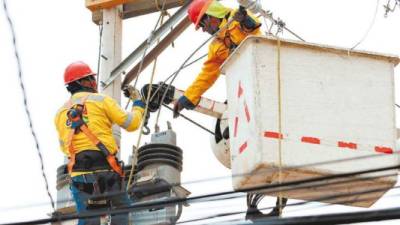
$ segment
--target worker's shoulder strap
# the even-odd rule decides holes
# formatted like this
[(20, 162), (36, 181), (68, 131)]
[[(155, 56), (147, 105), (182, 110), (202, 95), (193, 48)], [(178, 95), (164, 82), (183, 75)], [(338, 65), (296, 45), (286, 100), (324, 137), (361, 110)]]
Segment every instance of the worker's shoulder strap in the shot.
[(64, 104), (59, 111), (64, 110), (68, 110), (74, 105), (81, 104), (81, 105), (85, 104), (87, 100), (97, 102), (103, 102), (106, 97), (106, 96), (99, 94), (89, 93), (89, 94), (76, 98), (73, 97), (73, 96), (66, 102)]

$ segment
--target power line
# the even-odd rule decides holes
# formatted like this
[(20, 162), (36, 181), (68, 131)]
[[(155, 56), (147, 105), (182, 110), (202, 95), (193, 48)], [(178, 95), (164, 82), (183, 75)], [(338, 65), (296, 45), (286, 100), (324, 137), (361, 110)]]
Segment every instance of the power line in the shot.
[(10, 31), (12, 35), (15, 59), (16, 59), (18, 70), (18, 77), (23, 96), (23, 101), (24, 107), (27, 117), (32, 136), (35, 142), (35, 144), (39, 158), (41, 166), (41, 170), (43, 178), (45, 183), (45, 187), (52, 207), (55, 212), (55, 206), (53, 198), (49, 190), (49, 186), (47, 177), (45, 173), (44, 164), (42, 155), (41, 150), (37, 136), (33, 126), (33, 122), (30, 111), (28, 105), (28, 100), (26, 91), (23, 79), (23, 75), (20, 57), (18, 52), (17, 43), (17, 39), (13, 23), (9, 13), (6, 0), (3, 0), (3, 7), (9, 26)]
[[(330, 195), (312, 199), (305, 201), (297, 203), (287, 204), (284, 208), (295, 206), (299, 206), (311, 203), (312, 202), (324, 202), (337, 199), (359, 195), (364, 195), (369, 194), (386, 191), (386, 188), (376, 188), (370, 190), (362, 191), (347, 193), (342, 193)], [(204, 217), (183, 221), (177, 224), (195, 222), (209, 219), (213, 218), (217, 218), (236, 215), (245, 213), (248, 211), (237, 211), (235, 212), (223, 213), (208, 215)], [(375, 198), (356, 198), (352, 200), (342, 201), (336, 201), (332, 204), (348, 204), (358, 202), (373, 200)], [(304, 189), (310, 188), (314, 188), (317, 186), (304, 186), (306, 187), (281, 189), (278, 191), (286, 191)], [(341, 184), (353, 181), (354, 180), (348, 181), (340, 181), (333, 184)], [(267, 207), (263, 208), (258, 209), (260, 210), (265, 210), (275, 208), (273, 207)], [(400, 186), (395, 186), (391, 189), (396, 189), (400, 188)], [(321, 184), (321, 186), (328, 185), (333, 185), (330, 183), (328, 184)], [(396, 174), (391, 174), (390, 176), (398, 175)], [(369, 180), (367, 178), (363, 180)]]
[[(172, 205), (187, 203), (202, 202), (200, 201), (221, 196), (227, 196), (238, 193), (235, 191), (223, 191), (225, 192), (220, 192), (208, 194), (185, 198), (174, 198), (151, 201), (151, 202), (136, 203), (130, 206), (117, 208), (113, 209), (99, 210), (81, 213), (79, 214), (61, 215), (52, 218), (13, 223), (3, 224), (4, 225), (35, 224), (40, 224), (82, 218), (88, 218), (97, 217), (106, 214), (122, 214), (134, 211), (146, 209), (156, 208), (165, 206)], [(397, 164), (396, 166), (384, 167), (376, 169), (365, 170), (361, 171), (331, 175), (320, 177), (299, 180), (281, 183), (279, 184), (271, 184), (248, 188), (244, 188), (238, 191), (240, 192), (249, 192), (273, 190), (279, 188), (291, 186), (317, 182), (343, 178), (355, 176), (364, 174), (380, 172), (390, 170), (395, 170), (400, 168)]]
[[(258, 225), (327, 225), (348, 224), (364, 222), (383, 221), (396, 219), (400, 219), (400, 207), (391, 208), (376, 210), (365, 211), (359, 212), (343, 213), (325, 214), (313, 216), (292, 217), (284, 218), (277, 218), (259, 219), (252, 222), (251, 224)], [(241, 222), (236, 220), (226, 221), (227, 222), (235, 222), (232, 224), (249, 224), (249, 222)]]
[[(291, 170), (301, 169), (303, 168), (320, 166), (321, 165), (329, 165), (346, 162), (359, 160), (376, 158), (378, 160), (383, 157), (387, 157), (389, 155), (381, 154), (373, 154), (371, 155), (367, 155), (363, 156), (344, 159), (333, 160), (307, 164), (299, 165), (298, 166), (286, 167), (282, 169), (283, 172)], [(215, 181), (224, 179), (228, 179), (242, 177), (249, 175), (262, 175), (266, 173), (273, 173), (279, 170), (276, 168), (270, 168), (263, 171), (248, 173), (236, 174), (229, 176), (224, 176), (211, 178), (194, 180), (181, 183), (177, 183), (169, 184), (173, 187), (201, 183)], [(115, 192), (111, 195), (106, 195), (92, 196), (95, 197), (108, 197), (120, 194), (126, 194), (126, 190), (121, 192)], [(65, 199), (67, 200), (57, 201), (58, 204), (67, 202), (73, 199)], [(43, 205), (40, 203), (35, 205), (31, 205), (30, 207), (34, 206), (38, 206)], [(4, 208), (0, 210), (8, 210)]]
[[(181, 118), (182, 117), (196, 126), (205, 131), (215, 136), (215, 133), (209, 129), (193, 120), (186, 116), (180, 113)], [(165, 104), (162, 105), (171, 111), (173, 111), (173, 109), (167, 105)]]
[(372, 28), (376, 20), (379, 4), (380, 0), (377, 0), (374, 14), (372, 21), (371, 21), (369, 26), (362, 38), (351, 48), (350, 49), (349, 51), (352, 51), (354, 49), (365, 40)]

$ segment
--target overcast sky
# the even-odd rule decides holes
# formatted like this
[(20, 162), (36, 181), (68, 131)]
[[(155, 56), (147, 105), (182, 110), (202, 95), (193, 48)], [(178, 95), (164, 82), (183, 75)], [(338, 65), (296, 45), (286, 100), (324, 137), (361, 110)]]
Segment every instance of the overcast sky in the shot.
[[(46, 0), (28, 1), (8, 0), (9, 10), (15, 26), (19, 51), (21, 59), (29, 106), (43, 155), (46, 174), (49, 180), (51, 193), (56, 198), (56, 169), (63, 163), (63, 155), (59, 149), (53, 118), (57, 110), (69, 96), (63, 84), (63, 71), (70, 62), (80, 60), (87, 62), (95, 71), (97, 67), (99, 36), (99, 29), (91, 20), (91, 12), (85, 8), (83, 0)], [(0, 65), (2, 106), (0, 112), (1, 124), (0, 135), (3, 154), (0, 158), (1, 183), (0, 194), (0, 223), (33, 219), (44, 218), (51, 209), (45, 189), (35, 144), (29, 129), (18, 79), (10, 32), (2, 8), (0, 14)], [(309, 0), (263, 0), (263, 6), (284, 20), (289, 28), (310, 42), (350, 48), (362, 38), (373, 21), (377, 0), (337, 0), (333, 1)], [(173, 127), (178, 136), (178, 144), (184, 151), (184, 169), (182, 175), (182, 182), (219, 177), (226, 178), (203, 183), (184, 185), (193, 195), (197, 195), (231, 189), (230, 171), (221, 165), (214, 157), (209, 144), (209, 135), (186, 121), (181, 119), (172, 120), (172, 113), (163, 109), (160, 128), (166, 129), (166, 120), (173, 121)], [(400, 7), (385, 19), (383, 6), (388, 0), (380, 0), (375, 22), (369, 34), (356, 49), (400, 55)], [(170, 48), (159, 58), (156, 80), (160, 81), (177, 69), (183, 61), (208, 35), (189, 27), (175, 42), (175, 48)], [(149, 34), (159, 14), (152, 14), (124, 21), (123, 34), (123, 58), (136, 48)], [(205, 204), (194, 205), (185, 209), (182, 219), (188, 219), (222, 210), (245, 209), (245, 199), (216, 203), (211, 207)], [(286, 211), (284, 216), (296, 216), (316, 213), (357, 211), (362, 209), (339, 206), (325, 206), (314, 203), (310, 206), (294, 208)], [(201, 67), (201, 62), (183, 71), (174, 85), (182, 89), (186, 88), (196, 76)], [(225, 78), (221, 77), (204, 96), (221, 101), (225, 101)], [(370, 209), (399, 206), (400, 197), (390, 197), (400, 192), (390, 191)], [(130, 153), (132, 144), (136, 143), (137, 135), (123, 133), (122, 158), (126, 161)], [(214, 119), (197, 113), (184, 111), (188, 116), (212, 129)], [(148, 81), (151, 70), (147, 68), (140, 77), (139, 87)], [(400, 69), (398, 66), (395, 71), (395, 85), (398, 90)], [(273, 201), (268, 197), (263, 205), (271, 205)], [(236, 6), (233, 0), (223, 1), (232, 6)], [(400, 91), (395, 92), (397, 103), (400, 98)], [(283, 38), (295, 38), (284, 32)], [(206, 53), (207, 49), (203, 48), (198, 55)], [(398, 119), (396, 127), (400, 127)]]

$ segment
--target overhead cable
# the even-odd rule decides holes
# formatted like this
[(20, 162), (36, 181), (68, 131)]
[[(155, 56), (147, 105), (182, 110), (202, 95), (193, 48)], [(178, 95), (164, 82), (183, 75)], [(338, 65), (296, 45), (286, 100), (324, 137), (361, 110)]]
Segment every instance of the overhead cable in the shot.
[(45, 171), (43, 159), (38, 139), (33, 125), (33, 121), (31, 115), (28, 105), (28, 100), (24, 82), (23, 79), (23, 75), (20, 57), (18, 52), (17, 45), (17, 39), (12, 20), (8, 11), (7, 2), (6, 0), (2, 0), (3, 2), (3, 7), (9, 26), (10, 31), (12, 35), (13, 40), (14, 53), (18, 69), (18, 77), (23, 96), (23, 102), (26, 115), (28, 120), (31, 133), (35, 143), (41, 166), (42, 177), (43, 177), (45, 183), (45, 187), (52, 207), (55, 212), (55, 206), (53, 198), (50, 192), (49, 187), (48, 180)]
[[(5, 225), (34, 224), (39, 224), (76, 219), (89, 218), (97, 217), (106, 214), (122, 214), (139, 210), (163, 207), (163, 206), (174, 205), (181, 203), (193, 203), (201, 201), (207, 199), (214, 198), (220, 196), (228, 196), (233, 194), (237, 194), (237, 191), (224, 191), (225, 192), (221, 192), (208, 194), (185, 198), (175, 198), (156, 200), (148, 202), (138, 203), (134, 203), (133, 205), (129, 206), (112, 209), (91, 211), (90, 212), (76, 213), (68, 215), (61, 215), (53, 218), (36, 220), (34, 221), (12, 223), (6, 224), (2, 224)], [(396, 170), (400, 168), (397, 164), (396, 166), (392, 166), (360, 171), (325, 176), (280, 183), (281, 184), (271, 184), (254, 187), (240, 189), (238, 191), (243, 192), (247, 192), (264, 191), (295, 185), (300, 185), (304, 184), (317, 182), (343, 178), (355, 176), (364, 174), (380, 172), (390, 170)]]
[[(283, 173), (292, 170), (300, 169), (304, 168), (313, 167), (324, 165), (331, 165), (339, 163), (349, 162), (353, 162), (357, 160), (374, 159), (378, 160), (383, 157), (389, 156), (385, 154), (372, 154), (370, 155), (366, 155), (357, 157), (353, 157), (344, 159), (340, 159), (320, 162), (300, 165), (282, 168)], [(228, 176), (215, 177), (213, 178), (200, 179), (179, 183), (174, 183), (170, 184), (172, 187), (188, 185), (201, 183), (221, 180), (226, 179), (238, 178), (250, 175), (254, 175), (259, 176), (268, 173), (273, 173), (279, 170), (276, 168), (270, 168), (263, 171), (254, 172), (250, 173), (243, 173), (235, 174)], [(106, 195), (92, 196), (95, 197), (108, 197), (126, 193), (126, 191), (122, 191), (120, 192), (115, 192), (111, 195)], [(73, 199), (67, 199), (65, 200), (57, 201), (58, 204), (65, 203)], [(41, 203), (36, 204), (41, 206)], [(360, 179), (359, 177), (355, 179)], [(1, 210), (5, 210), (4, 208)]]
[[(334, 194), (322, 197), (312, 199), (295, 203), (286, 204), (285, 208), (289, 207), (298, 206), (309, 204), (313, 202), (320, 202), (338, 199), (339, 198), (351, 197), (355, 195), (364, 195), (382, 192), (387, 190), (383, 188), (376, 188), (370, 190), (354, 192), (352, 193), (344, 193)], [(238, 215), (246, 213), (248, 211), (238, 210), (240, 211), (222, 213), (207, 215), (203, 217), (196, 218), (178, 222), (177, 224), (183, 224), (197, 222), (211, 219)], [(338, 201), (332, 204), (350, 204), (355, 202), (368, 201), (375, 199), (376, 198), (367, 197), (365, 198), (357, 198), (350, 200), (342, 201)], [(258, 210), (267, 210), (272, 209), (277, 206), (264, 207)], [(395, 186), (391, 189), (399, 189), (400, 186)], [(319, 207), (324, 207), (323, 205)]]
[(327, 225), (348, 224), (365, 222), (384, 221), (396, 219), (400, 219), (400, 207), (394, 207), (392, 208), (383, 209), (375, 210), (371, 210), (359, 212), (343, 213), (323, 214), (312, 216), (291, 217), (283, 218), (275, 218), (261, 219), (255, 220), (251, 222), (233, 220), (231, 224), (242, 224), (265, 225)]
[[(215, 133), (204, 126), (200, 124), (186, 116), (181, 113), (180, 112), (180, 116), (193, 124), (198, 127), (214, 136), (215, 136)], [(173, 111), (173, 109), (167, 105), (165, 104), (162, 105), (171, 111)]]
[(367, 37), (372, 28), (375, 23), (376, 19), (379, 6), (379, 4), (380, 0), (377, 0), (374, 14), (369, 26), (362, 38), (351, 48), (350, 48), (349, 52), (353, 50), (364, 41)]
[[(233, 19), (229, 19), (225, 25), (212, 35), (208, 38), (195, 49), (184, 61), (178, 69), (172, 78), (168, 85), (163, 94), (160, 102), (163, 103), (166, 97), (166, 95), (172, 84), (175, 80), (181, 71), (192, 57), (203, 47), (204, 47), (206, 43), (207, 43), (211, 40), (219, 35), (222, 31), (223, 30), (227, 29), (234, 20)], [(156, 123), (158, 123), (161, 111), (161, 106), (158, 110), (156, 119)]]
[[(206, 57), (209, 54), (205, 54), (201, 56), (194, 60), (190, 62), (183, 66), (182, 70), (192, 65), (202, 59)], [(158, 93), (161, 90), (162, 86), (163, 85), (159, 85), (155, 91), (154, 92), (150, 99), (151, 102)], [(175, 75), (181, 70), (177, 70), (174, 72), (165, 79), (162, 83), (167, 83), (169, 80), (170, 79)]]

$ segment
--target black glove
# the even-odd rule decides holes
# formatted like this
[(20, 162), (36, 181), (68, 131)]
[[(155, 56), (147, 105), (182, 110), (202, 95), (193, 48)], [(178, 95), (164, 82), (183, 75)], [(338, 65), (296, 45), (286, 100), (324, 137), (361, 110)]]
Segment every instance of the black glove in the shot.
[(237, 11), (233, 17), (233, 19), (239, 22), (242, 29), (243, 29), (247, 32), (251, 32), (260, 27), (261, 25), (261, 23), (257, 23), (252, 17), (248, 15), (247, 10), (242, 6), (240, 6), (238, 11)]
[(239, 22), (240, 23), (241, 23), (245, 20), (248, 15), (247, 14), (247, 10), (242, 6), (240, 6), (238, 11), (237, 11), (233, 17), (233, 19)]
[(195, 108), (195, 106), (187, 97), (183, 95), (175, 102), (173, 110), (173, 118), (177, 118), (179, 115), (180, 111), (184, 110), (182, 109), (187, 109), (191, 110)]

